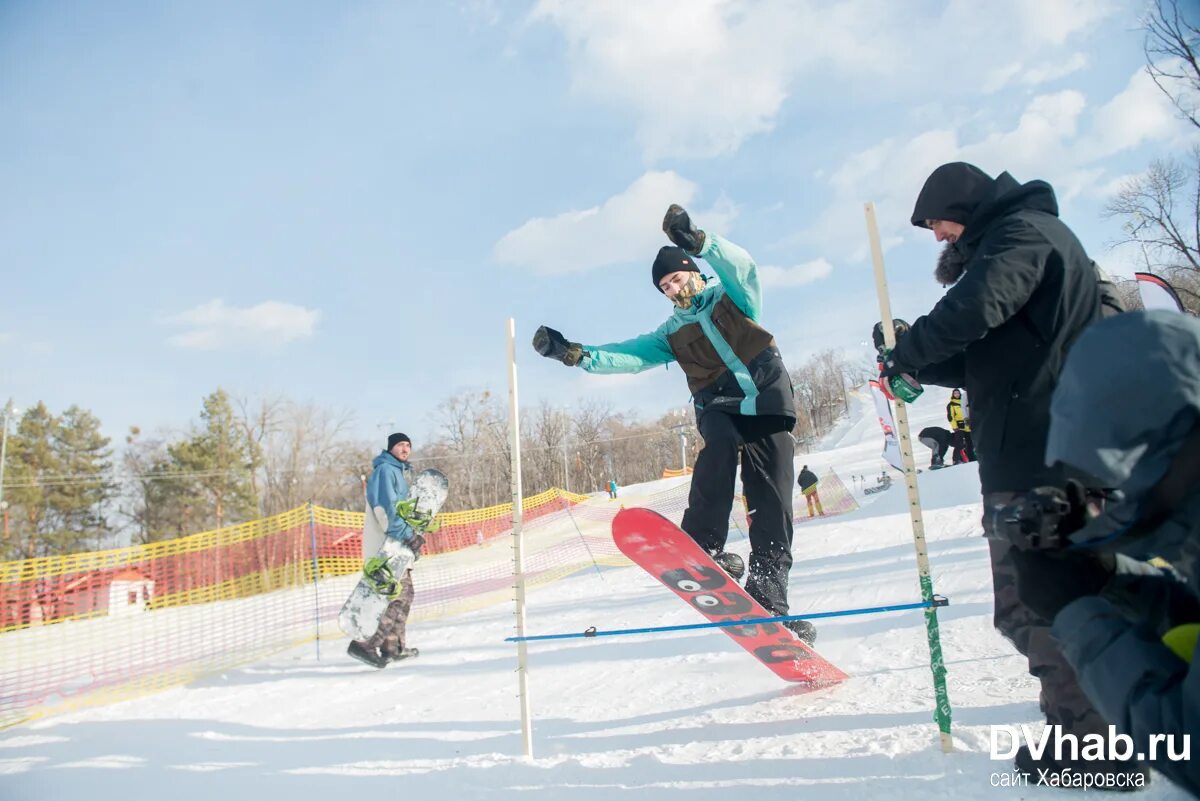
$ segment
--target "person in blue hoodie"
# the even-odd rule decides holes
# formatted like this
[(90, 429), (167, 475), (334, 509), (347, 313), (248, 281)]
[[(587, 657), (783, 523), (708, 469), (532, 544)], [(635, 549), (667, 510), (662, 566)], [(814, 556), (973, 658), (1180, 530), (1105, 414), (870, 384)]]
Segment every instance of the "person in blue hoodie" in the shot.
[[(396, 502), (408, 499), (412, 468), (408, 462), (412, 447), (411, 439), (405, 433), (393, 433), (388, 437), (387, 448), (374, 459), (372, 472), (366, 487), (367, 505), (364, 527), (364, 550), (373, 555), (386, 537), (407, 541), (414, 536), (412, 529), (396, 512)], [(406, 625), (414, 597), (414, 588), (410, 567), (400, 580), (396, 596), (388, 605), (373, 636), (366, 641), (351, 641), (347, 654), (380, 669), (392, 661), (418, 656), (418, 649), (405, 646)]]
[[(674, 361), (679, 364), (687, 380), (704, 445), (694, 466), (688, 504), (680, 526), (737, 581), (746, 573), (741, 557), (725, 551), (739, 458), (744, 490), (752, 514), (749, 532), (751, 555), (745, 590), (774, 615), (788, 615), (787, 592), (793, 530), (792, 507), (795, 407), (792, 383), (772, 335), (759, 324), (763, 298), (756, 264), (746, 250), (722, 237), (696, 228), (682, 206), (670, 205), (662, 228), (674, 245), (662, 247), (652, 265), (652, 285), (675, 305), (672, 315), (655, 330), (635, 338), (604, 345), (582, 345), (543, 325), (534, 335), (533, 346), (542, 355), (595, 374), (635, 373)], [(785, 624), (810, 645), (815, 639), (815, 628), (804, 620)], [(694, 259), (703, 258), (721, 281), (709, 284)]]
[[(1200, 630), (1200, 320), (1176, 312), (1146, 311), (1115, 315), (1086, 329), (1068, 355), (1052, 400), (1045, 462), (1061, 465), (1078, 478), (1065, 484), (1039, 487), (999, 513), (1004, 535), (1015, 545), (1020, 591), (1034, 610), (1053, 622), (1051, 631), (1086, 694), (1104, 716), (1159, 770), (1195, 796), (1200, 798), (1200, 759), (1174, 759), (1162, 741), (1155, 752), (1148, 743), (1157, 735), (1172, 736), (1176, 755), (1185, 737), (1200, 738), (1200, 660), (1195, 657)], [(1150, 559), (1169, 562), (1170, 571), (1146, 569)], [(1112, 487), (1101, 495), (1084, 487)], [(1088, 765), (1072, 764), (1063, 766), (1086, 771)], [(1051, 558), (1060, 564), (1048, 569)]]

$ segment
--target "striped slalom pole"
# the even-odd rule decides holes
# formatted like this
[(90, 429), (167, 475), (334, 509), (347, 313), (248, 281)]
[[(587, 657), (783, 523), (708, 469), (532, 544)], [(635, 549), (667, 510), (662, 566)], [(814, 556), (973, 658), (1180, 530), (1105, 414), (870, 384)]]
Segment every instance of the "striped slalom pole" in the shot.
[[(911, 443), (906, 404), (897, 398), (895, 405), (898, 437), (907, 491), (922, 598), (930, 602), (935, 598), (928, 560), (916, 470)], [(927, 635), (935, 699), (934, 719), (939, 729), (942, 749), (946, 754), (953, 751), (951, 732), (952, 712), (945, 680), (946, 673), (935, 604), (925, 610)], [(895, 347), (895, 334), (874, 204), (869, 202), (865, 204), (865, 215), (872, 256), (885, 343), (889, 349)]]

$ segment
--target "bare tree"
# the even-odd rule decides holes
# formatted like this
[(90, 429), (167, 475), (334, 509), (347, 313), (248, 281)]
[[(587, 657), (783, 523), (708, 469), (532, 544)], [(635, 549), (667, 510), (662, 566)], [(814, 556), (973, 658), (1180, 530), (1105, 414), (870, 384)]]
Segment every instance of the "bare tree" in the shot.
[[(1162, 92), (1167, 95), (1183, 117), (1200, 129), (1200, 61), (1200, 31), (1195, 22), (1185, 19), (1179, 0), (1156, 0), (1142, 25), (1147, 34), (1144, 45), (1148, 73)], [(1196, 6), (1193, 1), (1187, 5), (1194, 14)]]
[[(1145, 173), (1128, 180), (1105, 208), (1105, 216), (1120, 219), (1124, 236), (1113, 245), (1132, 245), (1139, 249), (1147, 271), (1167, 277), (1172, 272), (1185, 292), (1192, 292), (1196, 273), (1200, 272), (1200, 147), (1193, 147), (1187, 159), (1163, 158), (1153, 161)], [(1170, 100), (1185, 120), (1200, 129), (1200, 61), (1200, 29), (1184, 12), (1195, 13), (1197, 6), (1172, 0), (1155, 0), (1144, 21), (1146, 70), (1158, 87)]]
[(1124, 236), (1115, 245), (1131, 244), (1139, 248), (1148, 272), (1181, 267), (1191, 271), (1200, 271), (1200, 180), (1200, 147), (1193, 147), (1188, 164), (1169, 157), (1155, 160), (1144, 174), (1128, 180), (1114, 198), (1106, 205), (1105, 216), (1121, 218)]

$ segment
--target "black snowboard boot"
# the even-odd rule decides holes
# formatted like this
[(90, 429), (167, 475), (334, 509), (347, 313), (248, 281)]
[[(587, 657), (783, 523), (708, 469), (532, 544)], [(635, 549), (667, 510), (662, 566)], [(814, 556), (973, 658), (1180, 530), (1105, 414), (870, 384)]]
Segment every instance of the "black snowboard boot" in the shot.
[(1027, 746), (1021, 746), (1014, 759), (1014, 768), (1027, 776), (1030, 785), (1038, 785), (1040, 777), (1045, 776), (1046, 782), (1060, 777), (1069, 780), (1053, 786), (1076, 787), (1072, 782), (1079, 781), (1079, 774), (1090, 774), (1096, 778), (1090, 782), (1090, 787), (1125, 792), (1135, 791), (1150, 785), (1150, 771), (1144, 764), (1131, 760), (1054, 760), (1052, 753), (1052, 748), (1049, 744), (1040, 759), (1035, 759)]
[(738, 554), (723, 551), (719, 551), (712, 554), (713, 561), (726, 572), (735, 582), (740, 581), (745, 572), (745, 565), (743, 560)]
[(352, 641), (348, 647), (347, 654), (377, 669), (382, 668), (387, 664), (387, 659), (381, 655), (374, 649), (369, 649), (365, 647), (358, 641)]
[(794, 632), (798, 638), (811, 647), (815, 642), (817, 634), (815, 626), (809, 622), (804, 620), (793, 620), (784, 622), (783, 625)]

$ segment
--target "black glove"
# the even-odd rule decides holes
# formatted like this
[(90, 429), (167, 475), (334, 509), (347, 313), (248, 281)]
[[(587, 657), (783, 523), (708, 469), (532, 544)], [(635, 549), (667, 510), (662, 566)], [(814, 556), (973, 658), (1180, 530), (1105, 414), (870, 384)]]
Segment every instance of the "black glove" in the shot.
[(881, 379), (888, 378), (898, 375), (906, 371), (897, 365), (890, 349), (884, 347), (879, 349), (877, 358), (877, 362)]
[(568, 366), (578, 366), (584, 354), (582, 347), (579, 343), (570, 342), (558, 331), (543, 325), (538, 328), (534, 335), (532, 342), (534, 348), (540, 355), (557, 360)]
[(1171, 629), (1184, 624), (1200, 622), (1200, 598), (1178, 579), (1165, 573), (1161, 575), (1116, 575), (1108, 583), (1101, 594), (1128, 619), (1151, 631), (1159, 638)]
[(705, 243), (705, 233), (694, 226), (687, 212), (677, 204), (672, 204), (668, 209), (664, 217), (662, 225), (663, 230), (671, 241), (677, 246), (694, 256), (698, 255)]
[(1050, 621), (1069, 603), (1081, 597), (1100, 594), (1115, 573), (1115, 558), (1110, 554), (1085, 552), (1037, 551), (1014, 548), (1008, 551), (1016, 572), (1017, 595), (1022, 602), (1037, 614)]
[[(886, 347), (882, 321), (875, 323), (872, 334), (872, 339), (876, 350), (882, 352)], [(898, 342), (902, 336), (906, 335), (910, 329), (909, 323), (899, 318), (894, 318), (893, 323), (895, 337), (895, 341)]]
[(1067, 480), (1065, 488), (1050, 486), (1036, 487), (993, 513), (995, 517), (989, 534), (992, 538), (1005, 540), (1020, 549), (1049, 550), (1063, 549), (1070, 544), (1069, 535), (1083, 527), (1088, 522), (1087, 491), (1077, 480)]

